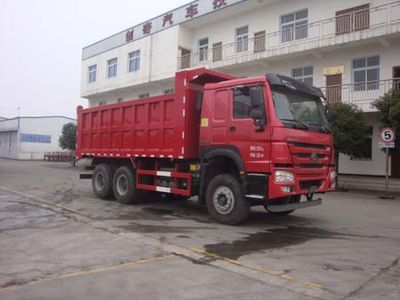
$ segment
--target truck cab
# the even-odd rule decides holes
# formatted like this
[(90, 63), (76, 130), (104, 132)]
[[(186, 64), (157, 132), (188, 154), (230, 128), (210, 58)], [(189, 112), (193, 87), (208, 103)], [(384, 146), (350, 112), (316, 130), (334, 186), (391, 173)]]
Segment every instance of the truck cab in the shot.
[[(268, 74), (264, 76), (238, 79), (207, 84), (204, 87), (201, 117), (200, 140), (200, 154), (206, 175), (204, 176), (205, 186), (210, 186), (210, 181), (214, 176), (214, 169), (225, 169), (226, 174), (237, 174), (231, 177), (241, 183), (243, 196), (250, 205), (262, 204), (269, 212), (282, 215), (288, 214), (296, 209), (321, 204), (320, 199), (313, 199), (313, 195), (335, 190), (335, 175), (333, 143), (322, 100), (323, 95), (319, 89), (280, 74)], [(210, 192), (205, 198), (214, 198), (212, 206), (209, 210), (215, 209), (219, 215), (230, 210), (234, 196), (233, 189), (227, 187)]]

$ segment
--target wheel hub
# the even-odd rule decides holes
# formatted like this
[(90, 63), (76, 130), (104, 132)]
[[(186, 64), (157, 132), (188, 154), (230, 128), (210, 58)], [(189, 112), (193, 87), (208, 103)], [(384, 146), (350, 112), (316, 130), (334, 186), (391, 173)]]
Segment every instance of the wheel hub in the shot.
[(216, 189), (213, 196), (213, 202), (214, 206), (218, 213), (225, 215), (231, 213), (233, 209), (235, 204), (235, 200), (234, 195), (232, 191), (229, 187), (225, 186), (221, 186)]
[(124, 175), (120, 175), (117, 179), (117, 183), (116, 185), (117, 191), (119, 195), (126, 195), (128, 191), (128, 180), (126, 176)]
[(104, 189), (105, 185), (105, 181), (104, 174), (100, 173), (97, 173), (95, 176), (95, 186), (97, 190), (101, 190)]

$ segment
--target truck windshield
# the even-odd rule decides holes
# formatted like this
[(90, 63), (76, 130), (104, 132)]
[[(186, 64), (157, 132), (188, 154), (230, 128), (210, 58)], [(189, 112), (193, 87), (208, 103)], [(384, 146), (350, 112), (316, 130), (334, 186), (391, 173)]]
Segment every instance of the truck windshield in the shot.
[(287, 127), (305, 130), (316, 130), (327, 133), (330, 132), (329, 126), (325, 116), (325, 112), (321, 99), (315, 96), (291, 91), (287, 89), (277, 89), (272, 91), (273, 100), (277, 117), (281, 120), (285, 127)]

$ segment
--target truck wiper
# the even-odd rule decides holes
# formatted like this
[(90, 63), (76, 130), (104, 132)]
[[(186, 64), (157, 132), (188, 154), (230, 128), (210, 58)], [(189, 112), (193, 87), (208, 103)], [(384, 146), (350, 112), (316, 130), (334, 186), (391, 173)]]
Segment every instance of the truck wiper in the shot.
[(319, 129), (320, 132), (325, 133), (329, 133), (332, 131), (330, 129), (325, 126), (322, 125)]
[[(281, 121), (292, 122), (294, 126), (295, 124), (297, 125), (296, 128), (301, 129), (307, 130), (311, 127), (308, 124), (300, 120), (294, 119), (288, 119), (282, 118), (284, 119), (280, 119)], [(300, 126), (300, 127), (298, 126), (299, 124)]]

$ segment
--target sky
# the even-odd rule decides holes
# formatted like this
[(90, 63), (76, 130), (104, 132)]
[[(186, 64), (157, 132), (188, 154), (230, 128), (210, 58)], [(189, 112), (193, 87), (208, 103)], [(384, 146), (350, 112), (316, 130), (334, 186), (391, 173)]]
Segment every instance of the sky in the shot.
[(80, 98), (81, 55), (83, 47), (132, 26), (189, 2), (191, 0), (148, 0), (144, 1), (122, 0), (0, 0), (0, 117), (58, 115), (70, 117), (75, 117), (76, 105), (82, 105), (87, 108), (87, 101)]

